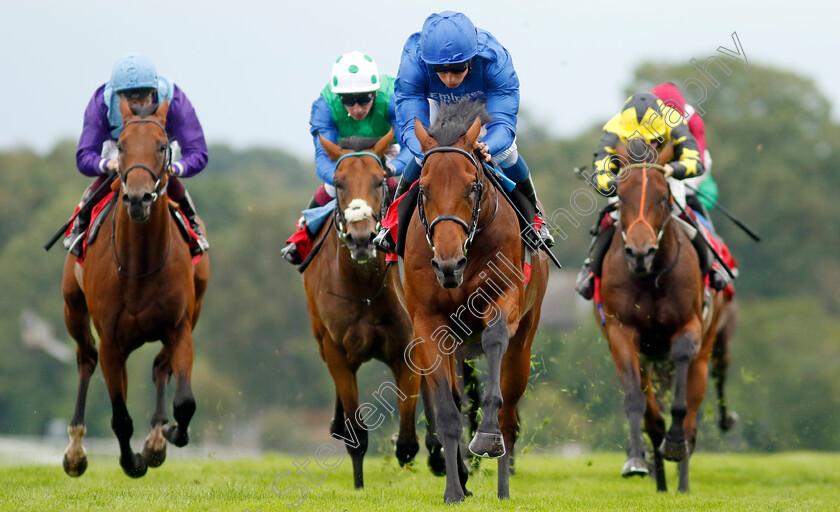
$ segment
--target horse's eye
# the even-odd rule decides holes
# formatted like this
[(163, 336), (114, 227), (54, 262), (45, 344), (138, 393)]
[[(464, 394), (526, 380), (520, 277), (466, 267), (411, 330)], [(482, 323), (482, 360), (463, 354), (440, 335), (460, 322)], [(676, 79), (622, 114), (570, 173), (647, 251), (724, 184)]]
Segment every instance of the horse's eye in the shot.
[(335, 182), (334, 183), (334, 187), (338, 190), (343, 190), (345, 187), (343, 182), (337, 181)]
[(161, 144), (159, 147), (159, 152), (161, 152), (162, 153), (166, 151), (166, 144)]
[(117, 148), (118, 152), (122, 152), (124, 151), (124, 147), (122, 143), (118, 143), (117, 146)]

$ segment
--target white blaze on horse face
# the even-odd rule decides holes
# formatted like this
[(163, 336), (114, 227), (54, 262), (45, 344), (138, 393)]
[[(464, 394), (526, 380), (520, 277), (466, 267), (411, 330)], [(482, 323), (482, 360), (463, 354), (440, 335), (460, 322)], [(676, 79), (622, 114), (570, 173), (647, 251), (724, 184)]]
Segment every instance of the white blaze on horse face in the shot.
[(347, 223), (352, 223), (362, 221), (368, 219), (372, 219), (374, 215), (374, 211), (364, 199), (357, 198), (352, 200), (343, 213)]

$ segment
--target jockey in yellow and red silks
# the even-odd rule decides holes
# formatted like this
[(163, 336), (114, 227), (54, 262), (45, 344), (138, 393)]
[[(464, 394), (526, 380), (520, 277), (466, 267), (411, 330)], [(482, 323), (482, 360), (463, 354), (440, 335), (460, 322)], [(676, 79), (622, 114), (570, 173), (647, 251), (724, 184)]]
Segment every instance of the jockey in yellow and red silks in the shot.
[(673, 143), (673, 160), (665, 165), (667, 174), (679, 180), (703, 174), (704, 170), (697, 143), (680, 113), (649, 93), (642, 93), (631, 96), (627, 99), (620, 113), (611, 118), (603, 127), (604, 133), (598, 150), (595, 154), (593, 184), (602, 195), (611, 196), (615, 194), (616, 173), (622, 165), (621, 158), (615, 153), (621, 148), (635, 160), (653, 162), (657, 160), (659, 151), (670, 143)]
[[(681, 113), (667, 105), (650, 93), (640, 93), (632, 96), (626, 100), (620, 113), (611, 118), (604, 126), (604, 132), (598, 150), (594, 156), (594, 173), (589, 181), (601, 194), (611, 197), (615, 196), (619, 169), (632, 161), (655, 163), (660, 159), (660, 153), (667, 155), (672, 149), (672, 155), (665, 165), (665, 174), (671, 184), (673, 199), (684, 207), (685, 201), (684, 190), (679, 190), (679, 180), (703, 175), (704, 168), (696, 140), (691, 133)], [(595, 278), (599, 278), (604, 255), (610, 244), (614, 228), (613, 221), (609, 213), (616, 210), (612, 203), (599, 216), (593, 232), (594, 238), (590, 247), (590, 257), (585, 261), (575, 287), (579, 294), (588, 300), (594, 294)], [(699, 253), (705, 256), (700, 258), (704, 273), (709, 275), (711, 287), (717, 290), (725, 288), (729, 282), (728, 275), (712, 267), (711, 256), (706, 256), (708, 249), (699, 237), (695, 237), (692, 241)]]

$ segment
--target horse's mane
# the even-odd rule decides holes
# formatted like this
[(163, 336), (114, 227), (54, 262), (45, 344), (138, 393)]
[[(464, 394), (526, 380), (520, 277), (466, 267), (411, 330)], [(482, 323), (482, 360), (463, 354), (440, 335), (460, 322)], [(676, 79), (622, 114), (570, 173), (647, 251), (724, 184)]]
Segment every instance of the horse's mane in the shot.
[(356, 151), (360, 151), (372, 148), (380, 140), (377, 138), (355, 136), (351, 136), (342, 139), (339, 141), (338, 146), (343, 149), (350, 149)]
[(157, 112), (159, 105), (152, 103), (154, 104), (143, 106), (134, 106), (130, 108), (133, 114), (143, 118), (147, 117)]
[(481, 118), (481, 124), (483, 125), (493, 120), (492, 116), (487, 112), (485, 101), (464, 98), (455, 103), (441, 105), (436, 119), (427, 132), (442, 146), (448, 146), (453, 144), (468, 131), (477, 117)]

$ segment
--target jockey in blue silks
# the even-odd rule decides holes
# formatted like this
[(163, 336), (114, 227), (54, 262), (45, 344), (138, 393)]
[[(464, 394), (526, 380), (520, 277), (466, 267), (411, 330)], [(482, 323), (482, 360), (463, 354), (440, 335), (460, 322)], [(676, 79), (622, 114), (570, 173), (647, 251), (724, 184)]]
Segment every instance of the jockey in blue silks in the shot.
[[(97, 88), (89, 102), (84, 114), (83, 129), (79, 140), (76, 156), (78, 170), (84, 175), (97, 178), (85, 192), (82, 198), (83, 205), (108, 177), (110, 173), (118, 170), (118, 154), (116, 142), (123, 130), (123, 121), (119, 104), (124, 98), (132, 109), (168, 101), (169, 107), (165, 124), (166, 134), (170, 141), (177, 142), (182, 156), (166, 170), (170, 175), (167, 186), (167, 196), (177, 203), (199, 238), (191, 247), (191, 252), (195, 257), (210, 248), (196, 217), (194, 205), (187, 191), (177, 177), (192, 177), (205, 168), (209, 157), (203, 131), (191, 102), (179, 87), (167, 78), (158, 74), (152, 60), (141, 54), (128, 54), (115, 61), (109, 81)], [(63, 243), (75, 256), (82, 258), (83, 243), (90, 220), (91, 207), (81, 209), (70, 233)], [(108, 189), (100, 198), (92, 198), (93, 204), (108, 194)]]
[[(486, 107), (493, 120), (484, 127), (478, 148), (487, 160), (497, 164), (507, 178), (517, 185), (536, 208), (537, 199), (529, 168), (517, 149), (515, 138), (519, 100), (519, 81), (508, 52), (493, 35), (483, 29), (476, 29), (468, 17), (461, 12), (446, 11), (430, 15), (425, 21), (422, 30), (410, 36), (404, 46), (395, 86), (397, 131), (402, 142), (409, 147), (415, 157), (406, 166), (395, 197), (400, 197), (420, 176), (423, 154), (414, 130), (415, 116), (427, 127), (434, 121), (440, 103), (453, 103), (465, 98), (486, 102)], [(389, 229), (383, 229), (373, 242), (387, 252), (393, 252), (395, 245)], [(550, 245), (554, 243), (544, 224), (539, 235)]]

